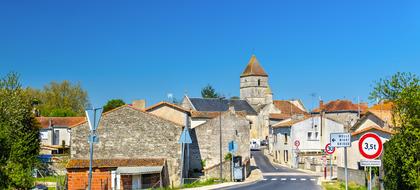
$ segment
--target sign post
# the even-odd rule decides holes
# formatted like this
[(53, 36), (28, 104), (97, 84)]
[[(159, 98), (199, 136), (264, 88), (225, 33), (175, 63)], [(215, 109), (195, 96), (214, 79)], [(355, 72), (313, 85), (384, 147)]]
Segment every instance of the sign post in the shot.
[(351, 147), (351, 134), (349, 133), (331, 133), (330, 136), (330, 143), (332, 147), (334, 147), (339, 148), (344, 147), (345, 166), (345, 189), (348, 190), (348, 176), (347, 157), (347, 147)]
[(381, 165), (381, 160), (374, 160), (377, 158), (381, 155), (383, 147), (382, 141), (381, 140), (379, 136), (374, 133), (365, 133), (359, 140), (359, 151), (363, 157), (370, 160), (361, 160), (360, 165), (361, 163), (361, 166), (369, 167), (368, 185), (368, 189), (371, 190), (372, 188), (372, 180), (371, 167), (380, 167)]
[(330, 155), (330, 179), (334, 178), (333, 177), (333, 169), (332, 158), (332, 154), (335, 152), (336, 148), (331, 146), (331, 143), (328, 143), (325, 148), (325, 152)]
[(96, 133), (96, 129), (98, 128), (102, 113), (103, 109), (101, 108), (92, 108), (94, 109), (89, 109), (85, 110), (85, 112), (87, 119), (90, 131), (89, 138), (88, 136), (88, 140), (90, 147), (90, 159), (89, 166), (88, 185), (88, 189), (91, 190), (92, 177), (93, 149), (93, 144), (98, 142), (99, 141)]
[(296, 160), (295, 163), (296, 161), (295, 165), (296, 163), (295, 167), (298, 168), (299, 166), (299, 151), (300, 141), (299, 140), (295, 140), (294, 143), (294, 144), (296, 147), (296, 152), (295, 150), (296, 154)]
[(232, 140), (232, 142), (231, 140), (228, 144), (228, 149), (231, 154), (231, 177), (232, 179), (230, 180), (234, 181), (234, 163), (233, 161), (236, 150), (237, 152), (238, 146), (236, 142)]
[(189, 133), (188, 127), (185, 127), (182, 133), (178, 142), (180, 145), (181, 143), (181, 187), (183, 184), (183, 179), (184, 175), (183, 174), (184, 166), (185, 148), (184, 146), (192, 143), (192, 140)]

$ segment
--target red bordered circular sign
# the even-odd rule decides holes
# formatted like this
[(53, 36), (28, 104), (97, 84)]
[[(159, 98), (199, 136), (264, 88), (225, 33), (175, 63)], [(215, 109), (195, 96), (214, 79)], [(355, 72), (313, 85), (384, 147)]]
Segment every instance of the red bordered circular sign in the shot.
[(331, 147), (331, 145), (332, 144), (328, 143), (325, 148), (325, 152), (328, 154), (333, 154), (335, 151), (336, 150), (335, 147)]
[(374, 159), (380, 156), (382, 152), (383, 146), (382, 142), (379, 136), (373, 133), (365, 133), (359, 140), (359, 151), (362, 155), (364, 157), (368, 159)]
[(300, 141), (298, 140), (297, 139), (294, 143), (295, 146), (298, 147), (300, 146)]

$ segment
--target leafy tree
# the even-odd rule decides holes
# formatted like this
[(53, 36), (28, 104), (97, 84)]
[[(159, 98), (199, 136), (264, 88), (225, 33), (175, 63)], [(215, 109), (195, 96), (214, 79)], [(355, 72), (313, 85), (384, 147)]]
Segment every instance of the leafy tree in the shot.
[(29, 189), (33, 184), (32, 172), (38, 160), (37, 157), (39, 153), (39, 126), (33, 114), (33, 99), (29, 98), (28, 94), (21, 87), (18, 75), (14, 73), (10, 73), (4, 78), (0, 80), (0, 189)]
[(229, 99), (234, 100), (240, 100), (240, 97), (236, 96), (233, 96)]
[(203, 98), (219, 98), (220, 96), (210, 84), (207, 85), (207, 86), (202, 89), (201, 94)]
[(114, 109), (123, 105), (125, 105), (125, 102), (121, 99), (112, 99), (107, 102), (107, 103), (103, 108), (103, 112), (106, 112), (110, 110)]
[(394, 124), (398, 126), (397, 131), (398, 133), (391, 138), (384, 146), (383, 162), (385, 175), (384, 179), (384, 183), (387, 189), (420, 189), (420, 86), (419, 79), (416, 75), (408, 73), (397, 73), (389, 79), (383, 79), (377, 83), (370, 97), (372, 99), (390, 100), (395, 104), (393, 108)]
[(60, 83), (52, 82), (43, 88), (42, 90), (33, 89), (29, 88), (25, 90), (32, 96), (37, 108), (42, 116), (55, 116), (59, 117), (74, 116), (83, 116), (85, 108), (89, 105), (88, 96), (86, 91), (82, 89), (80, 83), (76, 84), (73, 84), (66, 80)]

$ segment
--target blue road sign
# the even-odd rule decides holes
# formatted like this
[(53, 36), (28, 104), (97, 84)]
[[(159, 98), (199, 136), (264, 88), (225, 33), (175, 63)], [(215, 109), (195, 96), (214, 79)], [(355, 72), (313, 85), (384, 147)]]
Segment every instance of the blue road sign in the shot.
[(88, 109), (85, 111), (86, 113), (87, 118), (90, 129), (92, 131), (96, 130), (98, 128), (99, 122), (101, 118), (103, 108), (95, 108), (93, 109)]
[(229, 147), (229, 152), (234, 153), (237, 151), (238, 147), (237, 143), (234, 141), (230, 141), (228, 145)]
[(189, 132), (187, 128), (184, 128), (184, 129), (181, 135), (178, 143), (180, 144), (184, 143), (182, 144), (191, 144), (192, 142), (192, 140), (190, 136)]

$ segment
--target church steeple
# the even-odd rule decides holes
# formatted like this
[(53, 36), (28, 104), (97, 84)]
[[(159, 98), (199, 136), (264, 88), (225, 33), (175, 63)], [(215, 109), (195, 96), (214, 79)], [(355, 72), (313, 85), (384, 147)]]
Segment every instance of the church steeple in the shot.
[(261, 66), (255, 55), (252, 55), (249, 61), (247, 66), (241, 75), (241, 77), (252, 76), (263, 76), (268, 77), (268, 76), (264, 70)]
[(255, 55), (252, 55), (245, 69), (240, 77), (240, 98), (248, 101), (256, 110), (262, 105), (269, 104), (272, 100), (272, 95), (271, 90), (268, 85), (268, 75), (261, 66)]

